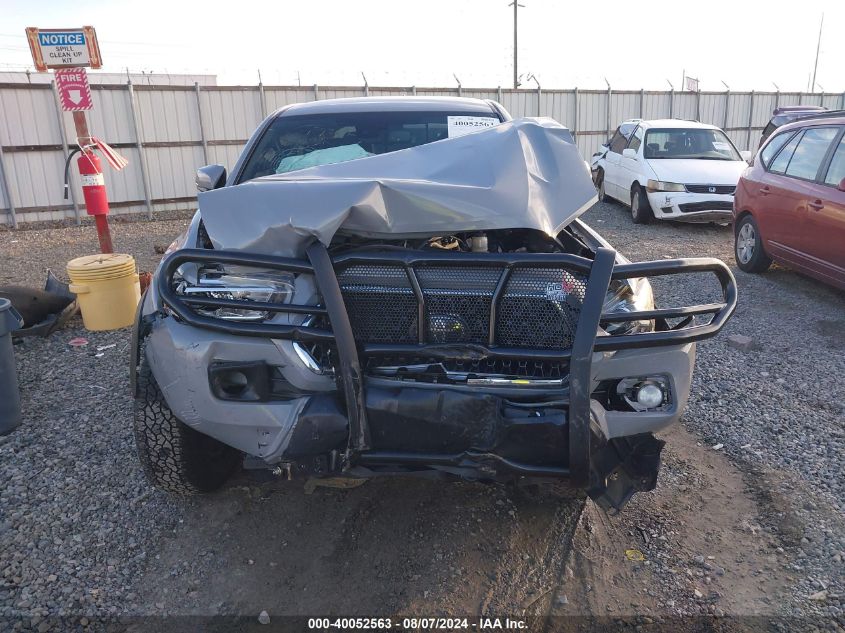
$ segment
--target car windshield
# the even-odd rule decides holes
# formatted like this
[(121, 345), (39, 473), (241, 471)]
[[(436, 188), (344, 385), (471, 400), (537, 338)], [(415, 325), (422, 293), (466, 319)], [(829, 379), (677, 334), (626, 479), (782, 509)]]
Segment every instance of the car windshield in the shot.
[(693, 159), (738, 161), (742, 159), (738, 152), (722, 130), (693, 128), (687, 129), (677, 129), (651, 129), (646, 132), (644, 156), (647, 159)]
[(418, 111), (398, 112), (354, 112), (337, 114), (283, 115), (274, 120), (258, 142), (245, 164), (239, 183), (262, 176), (290, 172), (315, 166), (343, 162), (359, 158), (410, 148), (464, 133), (467, 125), (473, 129), (495, 125), (501, 121), (490, 111), (474, 112), (422, 112)]

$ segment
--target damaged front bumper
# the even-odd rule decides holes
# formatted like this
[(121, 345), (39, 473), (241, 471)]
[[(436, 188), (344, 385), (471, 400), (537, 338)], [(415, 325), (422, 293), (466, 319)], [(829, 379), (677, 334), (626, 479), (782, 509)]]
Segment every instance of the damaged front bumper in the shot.
[[(719, 260), (675, 260), (616, 265), (614, 251), (600, 247), (594, 260), (565, 254), (358, 254), (332, 259), (321, 244), (313, 243), (305, 260), (210, 250), (184, 250), (171, 254), (163, 263), (156, 281), (156, 296), (147, 296), (142, 317), (144, 350), (169, 406), (183, 422), (245, 452), (253, 462), (311, 476), (436, 471), (471, 479), (500, 480), (521, 477), (566, 479), (607, 508), (621, 508), (633, 493), (654, 487), (662, 444), (651, 433), (677, 420), (687, 400), (694, 356), (694, 342), (716, 334), (730, 316), (736, 304), (736, 287), (730, 271)], [(498, 266), (509, 272), (524, 267), (561, 267), (583, 276), (586, 283), (569, 349), (539, 349), (500, 346), (493, 335), (486, 344), (448, 344), (429, 342), (426, 328), (419, 326), (419, 339), (413, 344), (373, 343), (356, 340), (337, 275), (349, 266), (385, 261), (401, 264), (413, 281), (415, 268), (432, 260), (439, 264)], [(269, 305), (269, 310), (301, 315), (321, 312), (331, 324), (330, 329), (304, 325), (303, 320), (284, 324), (230, 322), (197, 313), (198, 305), (248, 305), (234, 300), (185, 299), (173, 290), (172, 277), (185, 262), (237, 263), (313, 274), (322, 301), (320, 307), (291, 304)], [(385, 376), (369, 370), (370, 359), (401, 355), (488, 361), (522, 359), (564, 365), (566, 375), (559, 381), (493, 380), (464, 384), (449, 380), (424, 382)], [(714, 273), (722, 284), (723, 303), (618, 314), (601, 314), (610, 280), (691, 272)], [(621, 410), (610, 402), (620, 400), (615, 388), (626, 379), (662, 375), (672, 396), (665, 405), (650, 411)], [(293, 343), (308, 345), (316, 341), (332, 345), (334, 376), (305, 371)], [(597, 337), (600, 321), (654, 319), (658, 325), (655, 332)], [(246, 398), (220, 390), (227, 372), (236, 372), (250, 383)], [(490, 304), (491, 333), (495, 327), (508, 273), (504, 273)], [(412, 284), (424, 319), (426, 295)], [(695, 326), (693, 317), (712, 314), (710, 322)]]

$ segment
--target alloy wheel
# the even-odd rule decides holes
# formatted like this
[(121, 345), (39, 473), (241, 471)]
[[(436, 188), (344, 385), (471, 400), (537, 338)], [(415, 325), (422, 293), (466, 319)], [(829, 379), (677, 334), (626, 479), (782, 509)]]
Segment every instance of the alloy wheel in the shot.
[(746, 264), (753, 258), (756, 241), (756, 233), (752, 224), (748, 222), (741, 227), (737, 236), (736, 245), (736, 253), (738, 258), (741, 263)]

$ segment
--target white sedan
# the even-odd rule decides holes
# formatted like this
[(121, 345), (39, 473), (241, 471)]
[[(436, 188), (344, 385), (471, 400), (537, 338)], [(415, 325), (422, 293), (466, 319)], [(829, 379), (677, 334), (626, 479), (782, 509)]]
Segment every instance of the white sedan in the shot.
[(599, 199), (613, 198), (630, 205), (634, 223), (649, 223), (653, 218), (695, 222), (727, 223), (731, 221), (734, 193), (740, 176), (748, 165), (751, 152), (740, 152), (722, 130), (712, 125), (674, 119), (645, 121), (636, 119), (623, 122), (609, 141), (592, 158), (591, 168)]

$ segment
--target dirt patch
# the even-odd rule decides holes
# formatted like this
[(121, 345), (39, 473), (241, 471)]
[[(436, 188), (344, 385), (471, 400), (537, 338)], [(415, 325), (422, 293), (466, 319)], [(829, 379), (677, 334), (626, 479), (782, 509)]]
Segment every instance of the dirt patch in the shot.
[(706, 446), (681, 427), (665, 433), (667, 445), (660, 485), (654, 492), (637, 496), (621, 515), (609, 516), (589, 504), (574, 540), (568, 575), (559, 588), (566, 597), (566, 604), (551, 602), (554, 614), (662, 617), (668, 615), (729, 614), (742, 616), (777, 613), (793, 579), (783, 568), (776, 538), (762, 527), (766, 520), (744, 475), (721, 453)]
[(321, 489), (307, 496), (298, 482), (265, 486), (236, 485), (218, 495), (192, 503), (179, 530), (166, 540), (144, 577), (141, 602), (167, 614), (258, 614), (262, 609), (279, 616), (324, 613), (364, 614), (389, 613), (457, 615), (489, 614), (659, 618), (669, 616), (778, 614), (794, 580), (782, 565), (785, 555), (776, 530), (770, 529), (758, 495), (746, 484), (746, 476), (724, 457), (680, 427), (667, 432), (666, 464), (655, 492), (637, 496), (621, 515), (608, 516), (589, 501), (582, 516), (580, 503), (531, 500), (513, 490), (476, 484), (404, 479), (373, 481), (351, 491)]

